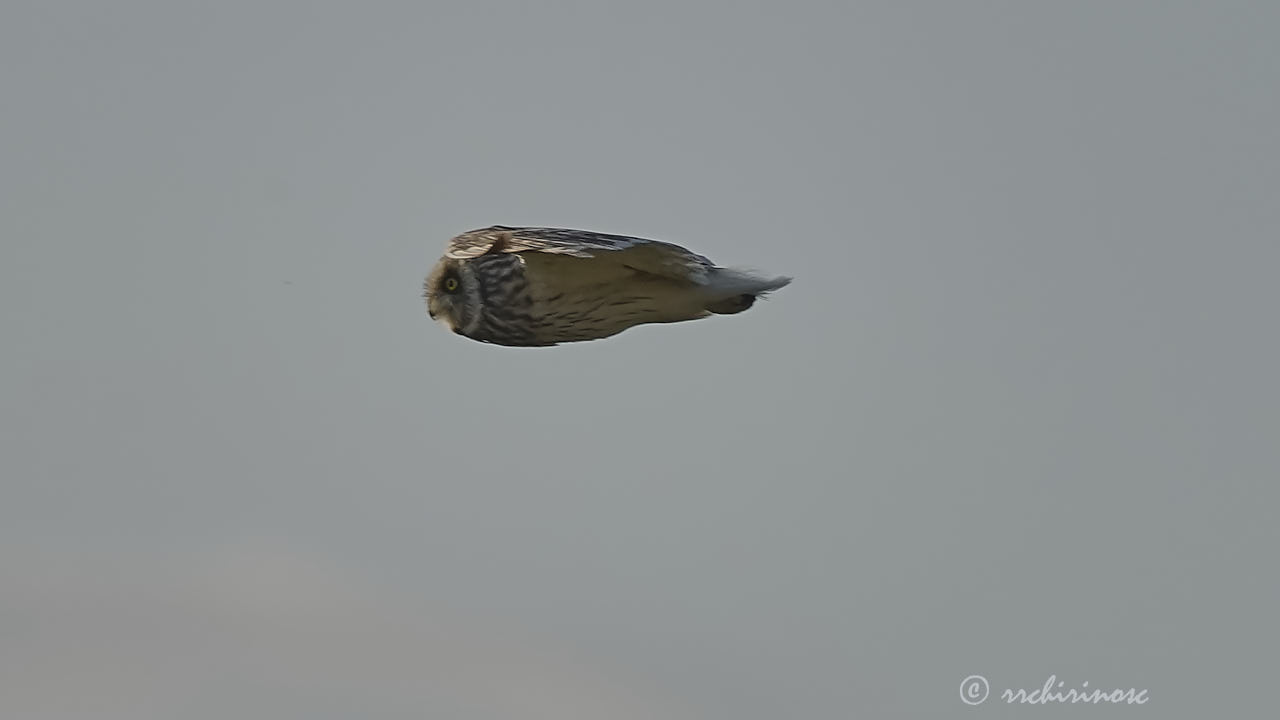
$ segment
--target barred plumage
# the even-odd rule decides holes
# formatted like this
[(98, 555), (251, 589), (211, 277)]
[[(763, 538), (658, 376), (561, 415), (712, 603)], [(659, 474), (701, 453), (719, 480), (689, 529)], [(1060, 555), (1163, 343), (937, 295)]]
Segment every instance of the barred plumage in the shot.
[(787, 285), (790, 278), (765, 279), (740, 271), (717, 267), (710, 260), (671, 243), (569, 229), (495, 226), (463, 233), (451, 240), (445, 254), (427, 276), (423, 290), (430, 315), (457, 333), (478, 341), (511, 346), (542, 346), (604, 338), (639, 324), (677, 322), (719, 314), (734, 314), (750, 308), (758, 296)]

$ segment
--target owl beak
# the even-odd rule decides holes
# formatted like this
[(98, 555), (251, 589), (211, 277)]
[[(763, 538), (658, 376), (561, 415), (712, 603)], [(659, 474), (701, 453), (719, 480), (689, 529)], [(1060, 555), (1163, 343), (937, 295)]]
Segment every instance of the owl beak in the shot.
[(432, 320), (436, 320), (436, 315), (433, 309), (428, 308), (428, 312), (429, 316)]

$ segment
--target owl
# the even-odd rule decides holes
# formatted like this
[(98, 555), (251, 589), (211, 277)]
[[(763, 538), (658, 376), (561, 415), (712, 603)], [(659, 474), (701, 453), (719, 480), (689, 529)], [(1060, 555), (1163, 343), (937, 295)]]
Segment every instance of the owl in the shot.
[(458, 334), (477, 341), (508, 346), (546, 346), (605, 338), (641, 324), (682, 322), (719, 314), (736, 314), (750, 308), (759, 296), (789, 284), (788, 277), (765, 278), (743, 271), (718, 267), (706, 258), (672, 243), (571, 229), (495, 226), (466, 232), (451, 239), (445, 253), (425, 278), (424, 295), (429, 316)]

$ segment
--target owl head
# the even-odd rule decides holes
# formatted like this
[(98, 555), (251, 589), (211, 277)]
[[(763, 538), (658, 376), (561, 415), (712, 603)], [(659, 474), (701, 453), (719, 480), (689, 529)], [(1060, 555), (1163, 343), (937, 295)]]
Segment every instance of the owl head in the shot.
[(483, 301), (478, 279), (467, 262), (446, 257), (441, 259), (430, 271), (424, 283), (424, 295), (430, 318), (444, 324), (455, 333), (465, 334), (479, 324), (483, 307)]

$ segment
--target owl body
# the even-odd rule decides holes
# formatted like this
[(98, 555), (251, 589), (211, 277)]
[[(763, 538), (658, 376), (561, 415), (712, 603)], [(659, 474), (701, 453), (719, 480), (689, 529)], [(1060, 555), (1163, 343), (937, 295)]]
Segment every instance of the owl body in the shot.
[(552, 228), (515, 228), (496, 226), (464, 233), (452, 239), (446, 253), (426, 277), (424, 293), (430, 315), (459, 334), (478, 341), (511, 346), (541, 346), (605, 338), (640, 324), (682, 322), (718, 314), (733, 314), (750, 308), (757, 296), (788, 284), (789, 278), (764, 279), (744, 272), (714, 266), (709, 260), (673, 244), (621, 236)]

